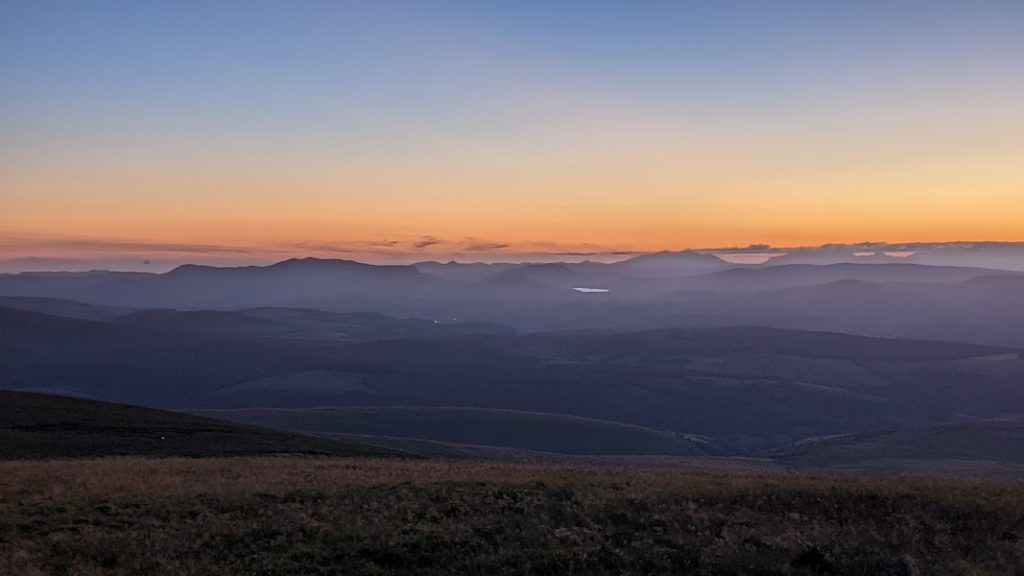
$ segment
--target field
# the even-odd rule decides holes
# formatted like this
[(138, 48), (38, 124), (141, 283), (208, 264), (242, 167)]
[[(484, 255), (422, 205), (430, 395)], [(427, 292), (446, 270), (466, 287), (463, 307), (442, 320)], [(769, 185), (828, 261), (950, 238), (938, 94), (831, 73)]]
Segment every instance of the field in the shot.
[(1024, 575), (1024, 491), (1020, 484), (966, 483), (918, 479), (807, 476), (775, 473), (701, 472), (660, 469), (524, 465), (438, 461), (265, 457), (203, 460), (123, 458), (0, 462), (0, 573), (11, 576), (120, 574), (175, 575), (589, 574), (812, 575)]

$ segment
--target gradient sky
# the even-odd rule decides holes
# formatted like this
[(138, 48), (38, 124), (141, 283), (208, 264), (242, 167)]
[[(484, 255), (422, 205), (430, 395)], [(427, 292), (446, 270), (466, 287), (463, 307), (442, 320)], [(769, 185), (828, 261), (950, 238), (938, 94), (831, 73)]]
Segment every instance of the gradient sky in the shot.
[(416, 260), (453, 255), (470, 260), (751, 244), (796, 245), (864, 241), (1024, 240), (1024, 2), (764, 1), (622, 2), (157, 1), (131, 2), (4, 0), (0, 2), (0, 256), (4, 269), (66, 267), (75, 260), (111, 267), (184, 261), (270, 261), (293, 255), (331, 255), (369, 260)]

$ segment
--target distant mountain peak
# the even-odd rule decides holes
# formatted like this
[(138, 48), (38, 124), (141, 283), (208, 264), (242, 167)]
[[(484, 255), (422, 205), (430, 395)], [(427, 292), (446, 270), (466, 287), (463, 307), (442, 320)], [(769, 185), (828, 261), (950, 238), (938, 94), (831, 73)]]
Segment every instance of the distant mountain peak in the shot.
[(196, 264), (182, 264), (165, 273), (165, 275), (175, 275), (210, 270), (214, 270), (219, 268), (213, 266)]
[(302, 258), (293, 258), (284, 260), (266, 267), (269, 268), (284, 268), (308, 266), (308, 267), (319, 266), (371, 266), (371, 265), (352, 260), (344, 259), (333, 259), (313, 257), (304, 257)]
[(630, 258), (620, 263), (644, 263), (646, 262), (672, 264), (670, 263), (693, 264), (718, 265), (728, 265), (728, 262), (712, 254), (687, 249), (679, 251), (672, 251), (666, 250), (658, 252), (643, 254)]

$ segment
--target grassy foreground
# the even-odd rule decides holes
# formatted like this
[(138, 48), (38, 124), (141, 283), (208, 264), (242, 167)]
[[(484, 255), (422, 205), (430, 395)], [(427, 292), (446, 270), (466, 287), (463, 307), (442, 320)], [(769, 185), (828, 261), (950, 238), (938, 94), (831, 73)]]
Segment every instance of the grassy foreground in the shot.
[(811, 477), (785, 474), (684, 472), (662, 469), (635, 469), (402, 460), (369, 460), (266, 457), (210, 460), (118, 458), (93, 460), (0, 462), (0, 573), (7, 575), (217, 575), (544, 574), (867, 575), (1024, 574), (1024, 486), (1009, 484), (969, 484), (928, 480)]

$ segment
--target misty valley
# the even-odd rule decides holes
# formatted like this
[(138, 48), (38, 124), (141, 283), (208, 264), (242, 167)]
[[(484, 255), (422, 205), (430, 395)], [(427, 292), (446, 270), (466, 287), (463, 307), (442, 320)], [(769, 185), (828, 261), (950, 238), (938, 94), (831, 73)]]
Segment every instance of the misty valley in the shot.
[[(736, 265), (704, 252), (664, 252), (609, 263), (372, 265), (343, 260), (300, 259), (262, 267), (227, 268), (183, 266), (162, 274), (102, 272), (0, 275), (0, 371), (4, 388), (179, 411), (232, 422), (349, 441), (423, 455), (534, 462), (642, 461), (674, 466), (731, 465), (791, 470), (888, 472), (1018, 478), (1024, 466), (1016, 441), (1024, 434), (1024, 340), (1024, 272), (915, 262), (860, 263), (851, 252), (848, 262)], [(578, 286), (610, 286), (602, 292)]]

